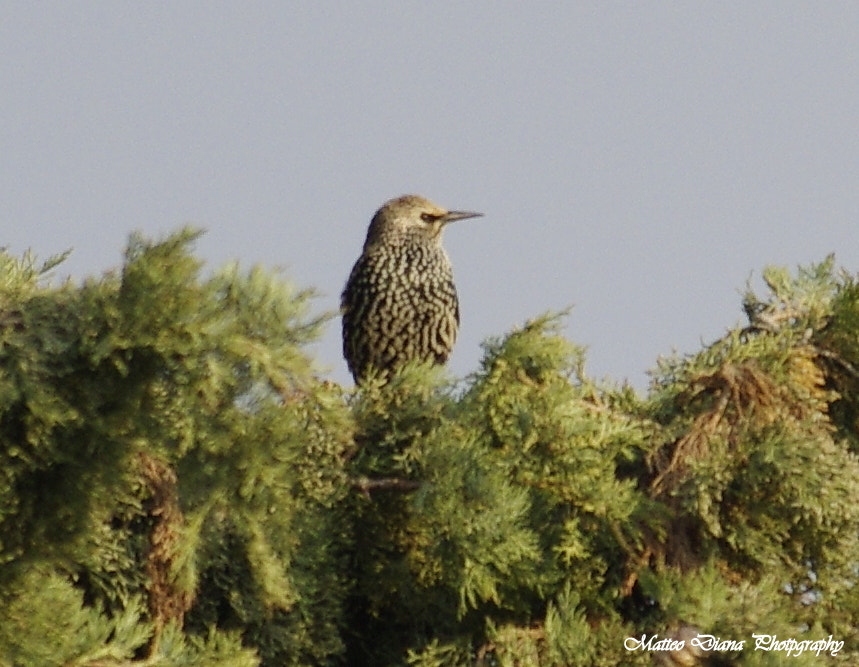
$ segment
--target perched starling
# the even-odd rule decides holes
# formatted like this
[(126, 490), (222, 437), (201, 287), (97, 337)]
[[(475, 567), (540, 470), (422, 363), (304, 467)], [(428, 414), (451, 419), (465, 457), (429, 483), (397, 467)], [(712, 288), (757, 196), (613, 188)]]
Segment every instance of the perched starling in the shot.
[(341, 297), (341, 308), (343, 319), (343, 348), (345, 359), (356, 382), (360, 383), (372, 368), (381, 373), (388, 373), (411, 361), (445, 363), (452, 350), (459, 326), (459, 307), (450, 261), (442, 245), (442, 231), (452, 221), (475, 217), (482, 214), (465, 211), (448, 211), (419, 196), (407, 195), (388, 201), (376, 212), (370, 224), (362, 253), (352, 270)]

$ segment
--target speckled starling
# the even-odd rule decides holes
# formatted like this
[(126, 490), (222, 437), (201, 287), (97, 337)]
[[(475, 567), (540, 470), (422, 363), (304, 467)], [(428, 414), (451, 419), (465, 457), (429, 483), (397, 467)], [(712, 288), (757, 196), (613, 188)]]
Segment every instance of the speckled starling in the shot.
[(459, 307), (450, 261), (442, 245), (442, 231), (449, 222), (482, 215), (474, 212), (446, 210), (419, 196), (407, 195), (386, 202), (375, 214), (370, 224), (362, 253), (352, 270), (341, 297), (341, 310), (343, 318), (343, 351), (350, 371), (358, 384), (374, 369), (381, 374), (389, 373), (410, 361), (444, 363), (452, 351), (459, 325)]

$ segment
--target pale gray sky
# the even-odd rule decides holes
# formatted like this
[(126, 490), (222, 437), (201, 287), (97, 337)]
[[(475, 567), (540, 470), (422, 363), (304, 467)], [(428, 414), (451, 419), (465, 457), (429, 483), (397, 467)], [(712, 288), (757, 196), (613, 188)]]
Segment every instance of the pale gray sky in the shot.
[[(808, 264), (836, 251), (839, 265), (859, 270), (859, 3), (851, 2), (743, 2), (173, 2), (6, 2), (0, 28), (0, 241), (17, 254), (30, 247), (42, 257), (74, 247), (63, 272), (79, 277), (116, 267), (131, 230), (158, 236), (189, 222), (209, 230), (196, 249), (211, 269), (236, 258), (244, 265), (284, 266), (294, 282), (322, 290), (317, 309), (334, 309), (374, 209), (389, 197), (414, 191), (448, 207), (481, 210), (486, 216), (451, 227), (445, 236), (460, 292), (463, 323), (450, 370), (459, 377), (477, 368), (481, 341), (548, 310), (574, 305), (565, 335), (589, 348), (589, 373), (646, 386), (645, 372), (662, 353), (695, 351), (741, 319), (739, 290), (767, 264)], [(350, 381), (340, 354), (337, 320), (315, 352), (337, 381)]]

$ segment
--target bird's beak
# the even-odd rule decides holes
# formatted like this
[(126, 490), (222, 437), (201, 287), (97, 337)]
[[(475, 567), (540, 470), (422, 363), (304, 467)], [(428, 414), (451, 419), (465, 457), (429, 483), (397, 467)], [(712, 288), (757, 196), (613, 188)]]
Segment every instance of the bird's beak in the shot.
[(444, 216), (444, 220), (446, 224), (452, 222), (465, 219), (478, 217), (482, 217), (484, 215), (478, 212), (464, 211), (448, 211)]

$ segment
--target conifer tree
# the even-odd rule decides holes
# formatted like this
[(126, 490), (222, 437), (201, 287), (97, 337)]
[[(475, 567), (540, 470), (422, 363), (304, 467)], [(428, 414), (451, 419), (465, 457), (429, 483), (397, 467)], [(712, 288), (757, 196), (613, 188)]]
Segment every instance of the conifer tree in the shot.
[[(306, 350), (328, 317), (310, 315), (311, 291), (297, 291), (275, 273), (229, 265), (207, 277), (189, 250), (198, 233), (185, 229), (157, 242), (133, 235), (120, 271), (77, 284), (51, 285), (47, 276), (63, 256), (43, 263), (0, 253), (0, 666), (237, 665), (463, 666), (772, 665), (859, 661), (857, 562), (859, 531), (859, 340), (859, 282), (830, 259), (795, 271), (766, 269), (766, 295), (747, 290), (742, 304), (748, 320), (696, 353), (660, 360), (647, 394), (587, 377), (584, 349), (563, 338), (558, 315), (546, 315), (486, 344), (479, 369), (457, 383), (438, 368), (415, 366), (348, 391), (320, 378)], [(756, 650), (753, 634), (844, 641), (835, 656)], [(664, 650), (635, 649), (646, 637), (686, 642)], [(698, 634), (724, 640), (706, 650), (689, 643)]]

